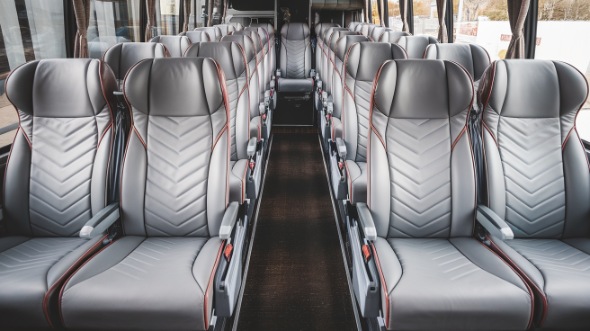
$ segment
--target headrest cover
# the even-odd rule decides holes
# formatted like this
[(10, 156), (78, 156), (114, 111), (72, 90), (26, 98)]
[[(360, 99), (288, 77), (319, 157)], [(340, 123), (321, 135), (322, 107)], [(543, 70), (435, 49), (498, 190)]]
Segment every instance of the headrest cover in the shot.
[[(384, 64), (377, 78), (377, 83), (374, 96), (374, 111), (378, 111), (391, 118), (420, 119), (440, 119), (449, 118), (471, 108), (474, 93), (471, 78), (464, 68), (454, 62), (438, 60), (404, 60), (400, 61), (389, 61)], [(427, 97), (424, 96), (427, 90)]]
[(247, 64), (241, 46), (237, 43), (225, 41), (221, 42), (203, 42), (195, 45), (188, 49), (184, 57), (213, 58), (222, 69), (227, 80), (233, 80), (246, 75), (246, 66)]
[[(577, 113), (584, 103), (588, 95), (588, 84), (583, 74), (569, 64), (557, 61), (535, 60), (520, 60), (503, 60), (494, 62), (483, 75), (478, 92), (478, 98), (479, 102), (501, 115), (507, 117), (530, 118), (558, 118), (567, 114)], [(490, 85), (493, 81), (493, 87), (492, 91)]]
[(224, 94), (221, 87), (224, 81), (221, 71), (213, 59), (205, 58), (165, 58), (163, 59), (150, 59), (142, 61), (132, 68), (125, 79), (124, 88), (125, 97), (133, 109), (145, 114), (153, 116), (200, 116), (213, 114), (224, 107)]
[(447, 43), (443, 44), (432, 44), (427, 47), (424, 57), (428, 59), (437, 59), (454, 61), (460, 64), (471, 74), (475, 81), (479, 80), (485, 70), (490, 64), (490, 59), (486, 50), (481, 46), (474, 44), (466, 44)]
[(285, 23), (281, 30), (281, 37), (290, 40), (304, 40), (310, 37), (310, 33), (309, 29), (307, 24), (303, 23)]
[(167, 56), (167, 51), (164, 45), (160, 43), (142, 42), (127, 42), (114, 45), (105, 52), (103, 59), (112, 69), (117, 79), (123, 79), (128, 70), (138, 62), (141, 60), (151, 58), (159, 58)]
[(392, 59), (391, 48), (391, 44), (386, 43), (362, 42), (353, 45), (349, 51), (348, 56), (345, 60), (346, 74), (358, 81), (373, 81), (381, 65), (386, 61)]
[(9, 100), (18, 110), (30, 115), (37, 117), (70, 118), (96, 116), (107, 106), (107, 100), (117, 88), (117, 84), (114, 75), (109, 67), (95, 59), (48, 59), (29, 62), (15, 69), (8, 77), (5, 83), (6, 95)]
[(232, 34), (234, 35), (228, 35), (223, 37), (220, 41), (235, 42), (241, 46), (245, 54), (247, 63), (255, 59), (256, 53), (255, 47), (253, 42), (251, 38), (245, 35)]
[(336, 54), (341, 61), (345, 61), (344, 60), (351, 46), (357, 43), (362, 42), (368, 41), (367, 37), (360, 35), (357, 34), (353, 35), (347, 35), (339, 39), (337, 42)]

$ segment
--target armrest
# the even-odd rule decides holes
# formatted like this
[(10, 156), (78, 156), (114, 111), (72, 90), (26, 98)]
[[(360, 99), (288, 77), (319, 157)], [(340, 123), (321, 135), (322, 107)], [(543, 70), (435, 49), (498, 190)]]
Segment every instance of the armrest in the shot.
[(261, 102), (259, 105), (259, 114), (263, 115), (266, 114), (267, 108), (264, 102)]
[(247, 154), (248, 158), (253, 158), (255, 155), (257, 151), (257, 149), (258, 143), (257, 138), (253, 137), (248, 141), (247, 150)]
[(482, 205), (478, 205), (477, 210), (477, 214), (476, 219), (483, 227), (487, 231), (493, 236), (505, 240), (514, 239), (514, 234), (512, 230), (506, 222), (501, 218), (493, 211), (489, 208)]
[(119, 203), (112, 203), (101, 210), (90, 219), (82, 228), (79, 235), (82, 238), (90, 239), (105, 232), (108, 228), (118, 220), (120, 216), (119, 211)]
[(319, 77), (318, 75), (316, 82), (317, 89), (318, 91), (322, 91), (323, 87), (323, 83), (322, 80), (319, 79)]
[(327, 107), (326, 105), (326, 111), (328, 115), (332, 115), (333, 113), (333, 102), (331, 101), (331, 97), (329, 97), (327, 102), (326, 103)]
[(282, 73), (281, 70), (282, 69), (277, 69), (275, 73), (275, 76), (278, 78), (280, 78)]
[(325, 91), (323, 91), (322, 94), (322, 100), (324, 107), (326, 107), (326, 103), (328, 99), (328, 93)]
[(336, 140), (336, 148), (339, 156), (342, 160), (346, 159), (347, 153), (346, 145), (342, 139), (342, 138), (337, 137)]
[(316, 71), (315, 69), (311, 69), (310, 72), (310, 77), (314, 79), (316, 78)]
[(359, 217), (359, 220), (363, 229), (366, 238), (370, 241), (375, 241), (377, 237), (376, 229), (372, 215), (366, 203), (362, 203), (358, 202), (357, 205), (357, 209)]
[(219, 236), (222, 240), (226, 240), (230, 238), (232, 232), (237, 220), (239, 209), (239, 203), (233, 200), (229, 205), (224, 214), (219, 232)]

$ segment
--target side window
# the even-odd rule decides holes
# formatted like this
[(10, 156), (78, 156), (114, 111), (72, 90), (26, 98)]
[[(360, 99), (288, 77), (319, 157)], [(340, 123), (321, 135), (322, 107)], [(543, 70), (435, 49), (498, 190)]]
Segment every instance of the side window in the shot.
[(11, 144), (14, 137), (18, 118), (13, 108), (6, 98), (4, 91), (4, 82), (10, 71), (28, 61), (37, 59), (66, 57), (64, 24), (63, 17), (63, 0), (52, 0), (34, 1), (16, 0), (14, 1), (0, 1), (0, 148)]
[(382, 0), (373, 0), (375, 1), (371, 1), (371, 7), (372, 23), (377, 25), (381, 25), (382, 23), (381, 17), (379, 14), (379, 7), (381, 3)]
[(438, 20), (438, 14), (436, 5), (436, 1), (426, 0), (413, 0), (414, 26), (414, 35), (429, 35), (437, 38), (439, 25)]
[(105, 1), (91, 0), (90, 19), (87, 38), (88, 42), (89, 54), (91, 58), (101, 58), (104, 52), (113, 45), (120, 42), (140, 41), (140, 36), (143, 32), (140, 27), (140, 5), (139, 1), (130, 0), (122, 1)]
[(156, 0), (156, 21), (157, 31), (153, 36), (160, 35), (174, 35), (178, 34), (181, 30), (179, 26), (179, 17), (181, 2), (180, 0)]
[[(539, 0), (537, 34), (535, 54), (535, 58), (540, 59), (560, 60), (570, 64), (586, 75), (587, 80), (590, 80), (590, 40), (586, 37), (590, 35), (590, 1), (582, 0), (559, 1), (555, 0)], [(587, 101), (580, 112), (577, 119), (577, 129), (582, 139), (590, 142), (590, 101)]]
[(388, 11), (389, 27), (396, 31), (402, 31), (403, 29), (403, 22), (401, 19), (399, 0), (388, 0)]
[(504, 59), (512, 34), (508, 20), (507, 5), (506, 0), (453, 0), (454, 24), (454, 40), (458, 43), (474, 43), (480, 45), (485, 48), (488, 52), (492, 61), (500, 59)]

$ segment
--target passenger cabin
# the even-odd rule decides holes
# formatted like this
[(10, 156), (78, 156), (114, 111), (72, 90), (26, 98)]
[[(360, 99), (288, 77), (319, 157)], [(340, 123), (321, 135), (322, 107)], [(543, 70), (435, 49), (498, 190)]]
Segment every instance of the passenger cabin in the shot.
[(590, 108), (588, 84), (590, 73), (590, 3), (586, 1), (514, 0), (304, 0), (48, 0), (40, 1), (2, 0), (0, 8), (0, 330), (365, 330), (484, 330), (491, 331), (590, 330)]

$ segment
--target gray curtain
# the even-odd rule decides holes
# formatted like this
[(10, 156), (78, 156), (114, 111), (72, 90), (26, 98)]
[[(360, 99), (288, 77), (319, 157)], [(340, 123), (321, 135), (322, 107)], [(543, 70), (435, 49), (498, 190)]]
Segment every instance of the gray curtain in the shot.
[(147, 18), (145, 34), (145, 41), (150, 41), (153, 37), (153, 28), (155, 27), (156, 21), (155, 9), (156, 5), (156, 1), (154, 0), (146, 0), (146, 4)]
[(523, 30), (524, 32), (524, 25), (530, 4), (530, 0), (507, 0), (509, 21), (512, 33), (512, 37), (507, 50), (506, 58), (525, 58), (525, 44)]
[(72, 0), (74, 9), (75, 16), (76, 20), (77, 30), (75, 38), (74, 53), (74, 58), (86, 58), (89, 56), (88, 51), (87, 30), (88, 30), (90, 14), (90, 0)]
[(408, 12), (407, 7), (408, 9), (409, 1), (407, 0), (400, 0), (399, 4), (400, 6), (400, 14), (403, 25), (402, 31), (405, 32), (410, 33), (409, 25), (408, 20)]
[(445, 17), (447, 1), (445, 0), (436, 0), (439, 26), (438, 37), (439, 42), (443, 43), (447, 43), (448, 41), (448, 36), (447, 29), (445, 21)]

